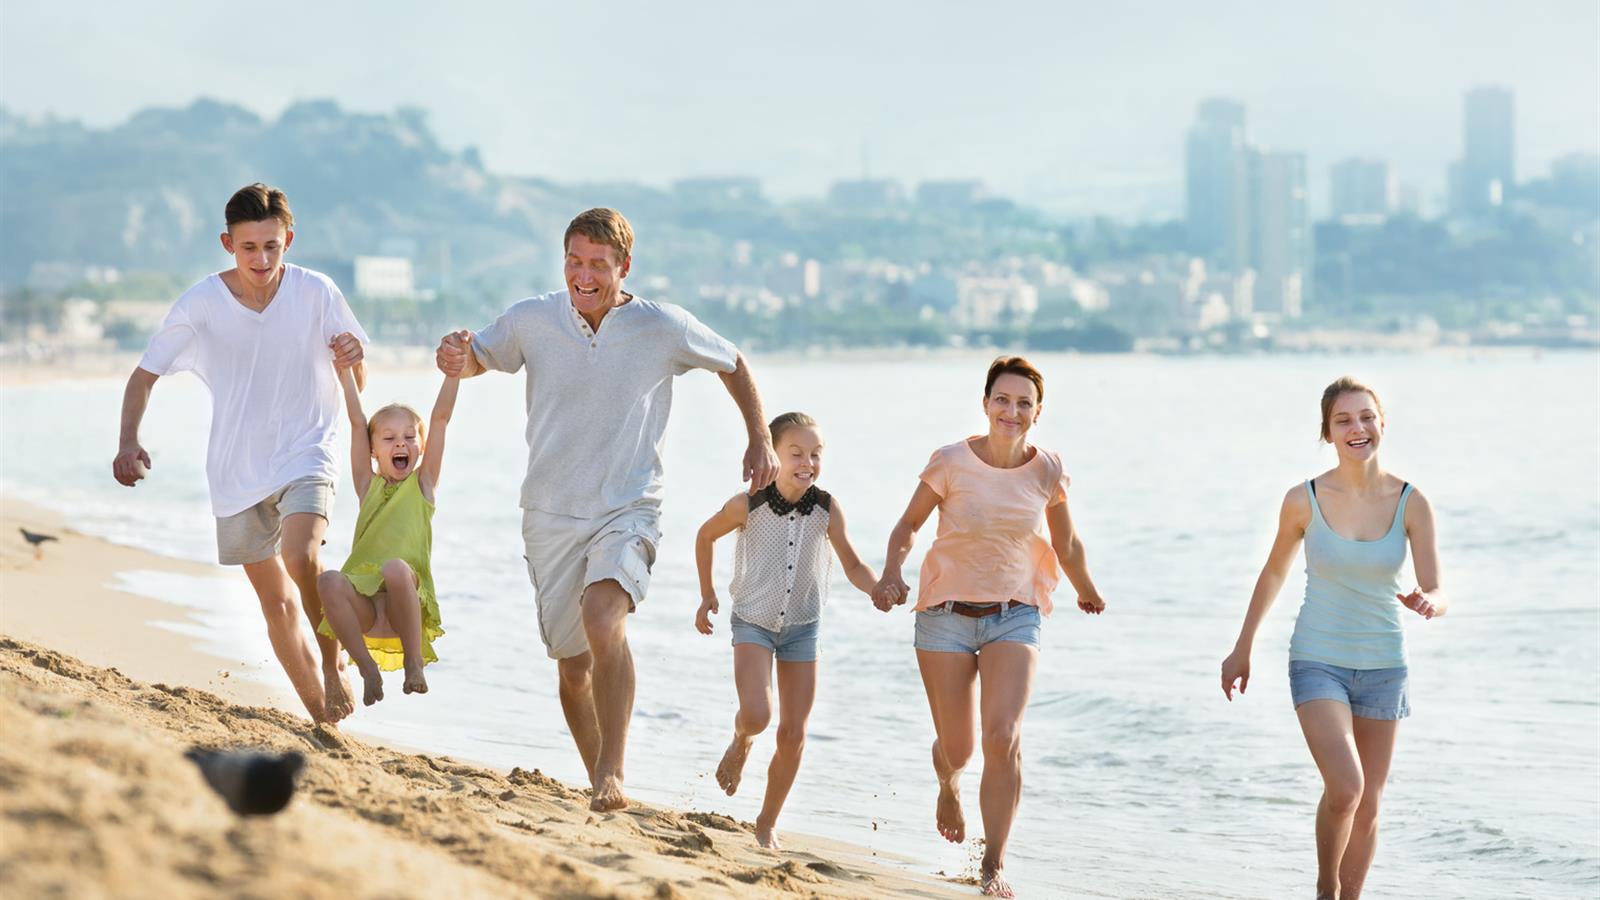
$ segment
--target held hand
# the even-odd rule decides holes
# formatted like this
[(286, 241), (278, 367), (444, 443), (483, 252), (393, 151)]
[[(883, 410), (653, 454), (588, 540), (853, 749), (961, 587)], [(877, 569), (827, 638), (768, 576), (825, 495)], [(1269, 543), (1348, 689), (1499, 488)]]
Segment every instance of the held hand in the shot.
[(769, 486), (775, 479), (779, 469), (777, 457), (770, 441), (764, 435), (761, 439), (751, 441), (744, 456), (742, 479), (750, 483), (748, 494), (753, 495)]
[(346, 332), (335, 336), (329, 345), (334, 357), (333, 361), (336, 369), (348, 369), (354, 366), (364, 358), (364, 349), (360, 341), (352, 333)]
[(1104, 611), (1106, 603), (1096, 590), (1091, 592), (1078, 594), (1077, 605), (1084, 613), (1098, 615)]
[(134, 444), (120, 450), (113, 462), (113, 474), (116, 481), (126, 486), (135, 486), (138, 481), (146, 477), (152, 465), (150, 458), (142, 446)]
[(1414, 611), (1426, 619), (1430, 619), (1437, 615), (1437, 608), (1428, 600), (1420, 587), (1416, 587), (1410, 594), (1396, 594), (1397, 598), (1402, 605)]
[(446, 377), (461, 377), (465, 371), (472, 335), (470, 331), (462, 330), (447, 334), (442, 338), (436, 353), (436, 365)]
[(696, 613), (695, 627), (701, 634), (708, 635), (713, 634), (713, 627), (709, 617), (719, 611), (719, 602), (714, 596), (703, 600)]
[(874, 588), (871, 594), (874, 606), (887, 613), (895, 606), (906, 602), (910, 594), (909, 586), (905, 583), (898, 573), (885, 573)]
[(1241, 696), (1245, 693), (1250, 673), (1250, 661), (1248, 651), (1242, 651), (1237, 649), (1222, 662), (1221, 669), (1221, 685), (1227, 699), (1231, 702), (1233, 689), (1237, 680), (1237, 688)]

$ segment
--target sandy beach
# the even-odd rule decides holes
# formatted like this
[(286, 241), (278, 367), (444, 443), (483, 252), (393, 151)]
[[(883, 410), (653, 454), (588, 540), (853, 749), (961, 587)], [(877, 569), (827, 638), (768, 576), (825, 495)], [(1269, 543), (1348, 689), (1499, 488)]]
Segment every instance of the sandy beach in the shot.
[[(686, 812), (642, 805), (614, 814), (591, 814), (584, 791), (529, 770), (496, 771), (463, 761), (377, 746), (298, 716), (292, 694), (235, 675), (240, 663), (197, 652), (187, 637), (151, 623), (186, 619), (185, 609), (112, 588), (116, 572), (134, 569), (214, 574), (214, 567), (175, 561), (75, 533), (56, 515), (7, 499), (0, 507), (0, 730), (0, 880), (19, 896), (124, 897), (154, 896), (559, 897), (958, 897), (977, 893), (971, 887), (879, 864), (858, 847), (795, 835), (781, 854), (758, 849), (748, 824), (714, 812)], [(210, 791), (183, 752), (193, 746), (298, 750), (308, 759), (295, 800), (281, 815), (240, 820)], [(56, 535), (37, 560), (17, 528)]]

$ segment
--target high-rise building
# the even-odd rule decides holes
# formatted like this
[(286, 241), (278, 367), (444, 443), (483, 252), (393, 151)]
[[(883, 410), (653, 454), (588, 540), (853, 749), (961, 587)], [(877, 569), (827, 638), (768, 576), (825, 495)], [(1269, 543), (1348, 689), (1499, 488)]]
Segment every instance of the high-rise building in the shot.
[(1292, 152), (1257, 152), (1252, 155), (1250, 246), (1252, 263), (1257, 275), (1254, 288), (1253, 306), (1257, 313), (1274, 313), (1284, 318), (1298, 318), (1311, 295), (1311, 274), (1313, 270), (1312, 235), (1308, 198), (1305, 154)]
[(1186, 140), (1186, 216), (1191, 245), (1196, 254), (1225, 269), (1236, 270), (1248, 265), (1249, 247), (1249, 198), (1248, 149), (1245, 109), (1239, 102), (1219, 97), (1201, 101)]
[(1454, 211), (1463, 214), (1481, 213), (1500, 207), (1508, 200), (1515, 185), (1514, 151), (1515, 147), (1514, 96), (1508, 88), (1480, 87), (1468, 92), (1464, 99), (1462, 158), (1451, 168), (1451, 192)]
[(1188, 225), (1192, 248), (1216, 270), (1233, 275), (1238, 292), (1233, 302), (1236, 311), (1293, 318), (1299, 316), (1309, 298), (1313, 261), (1305, 154), (1262, 151), (1248, 143), (1243, 105), (1231, 100), (1212, 99), (1201, 102), (1186, 142), (1187, 173), (1186, 192)]
[(1399, 208), (1399, 194), (1398, 183), (1391, 166), (1384, 160), (1353, 158), (1337, 163), (1330, 168), (1331, 192), (1331, 214), (1337, 220), (1378, 220), (1391, 214)]

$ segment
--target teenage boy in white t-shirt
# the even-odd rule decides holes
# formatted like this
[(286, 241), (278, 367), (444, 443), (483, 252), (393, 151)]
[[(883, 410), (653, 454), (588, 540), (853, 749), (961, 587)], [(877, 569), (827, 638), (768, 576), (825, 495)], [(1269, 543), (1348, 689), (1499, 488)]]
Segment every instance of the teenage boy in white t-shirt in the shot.
[(300, 622), (301, 609), (314, 628), (323, 615), (316, 582), (322, 571), (318, 557), (337, 476), (336, 424), (341, 411), (336, 369), (353, 368), (358, 385), (365, 384), (364, 346), (368, 340), (338, 288), (325, 275), (285, 263), (282, 257), (294, 239), (293, 217), (283, 192), (256, 182), (236, 192), (225, 207), (227, 231), (220, 235), (223, 248), (235, 258), (235, 268), (205, 277), (177, 300), (128, 381), (122, 406), (120, 448), (112, 466), (116, 481), (132, 488), (153, 466), (137, 433), (154, 384), (160, 376), (193, 370), (212, 393), (212, 417), (206, 470), (222, 565), (242, 565), (259, 599), (274, 650), (313, 721), (333, 723), (354, 711), (336, 641), (318, 636), (322, 677)]

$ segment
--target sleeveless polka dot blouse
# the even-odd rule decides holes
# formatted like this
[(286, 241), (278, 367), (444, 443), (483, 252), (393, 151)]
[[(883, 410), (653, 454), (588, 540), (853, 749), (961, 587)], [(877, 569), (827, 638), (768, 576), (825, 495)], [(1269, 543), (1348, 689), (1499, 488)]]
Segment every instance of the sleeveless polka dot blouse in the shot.
[(831, 496), (813, 485), (796, 503), (790, 504), (773, 485), (751, 497), (746, 524), (739, 533), (735, 550), (733, 579), (730, 585), (734, 614), (744, 621), (772, 631), (781, 631), (785, 625), (801, 625), (819, 620), (827, 595), (833, 559), (827, 536), (831, 510)]

